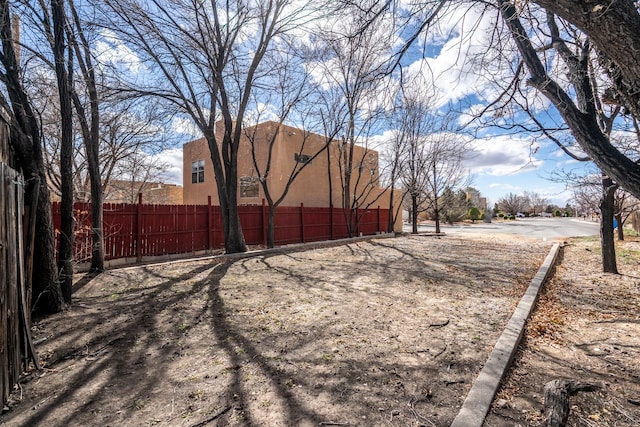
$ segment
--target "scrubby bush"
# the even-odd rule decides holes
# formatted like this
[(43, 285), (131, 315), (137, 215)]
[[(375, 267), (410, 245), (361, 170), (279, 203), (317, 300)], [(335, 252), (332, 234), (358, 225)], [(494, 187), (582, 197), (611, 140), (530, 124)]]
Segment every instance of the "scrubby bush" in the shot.
[(471, 219), (471, 221), (475, 223), (475, 221), (481, 219), (482, 214), (478, 208), (474, 206), (469, 210), (468, 215), (469, 219)]

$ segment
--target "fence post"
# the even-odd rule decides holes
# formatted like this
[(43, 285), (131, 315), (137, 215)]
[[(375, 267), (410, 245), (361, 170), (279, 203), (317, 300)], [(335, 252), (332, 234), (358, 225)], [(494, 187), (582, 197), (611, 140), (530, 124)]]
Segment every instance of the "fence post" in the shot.
[(358, 208), (356, 205), (355, 210), (355, 224), (356, 228), (355, 231), (355, 235), (356, 237), (359, 236), (360, 224), (360, 222)]
[[(267, 230), (266, 209), (266, 205), (264, 197), (262, 200), (262, 211), (261, 209), (262, 216), (262, 220), (263, 242), (263, 246), (266, 247), (267, 245)], [(274, 241), (275, 239), (275, 230), (274, 231)], [(275, 228), (275, 224), (274, 227)]]
[(334, 238), (334, 229), (333, 210), (333, 203), (330, 203), (330, 240), (333, 240)]
[(300, 205), (300, 212), (301, 232), (301, 239), (302, 243), (305, 243), (305, 235), (304, 230), (305, 232), (304, 215), (304, 205), (302, 202)]
[(208, 197), (207, 222), (207, 244), (209, 252), (213, 249), (214, 240), (213, 242), (213, 223), (212, 200), (210, 194)]
[(142, 195), (141, 191), (138, 195), (138, 199), (136, 221), (137, 228), (136, 233), (136, 256), (137, 262), (140, 262), (142, 258), (142, 228), (143, 230), (142, 223)]
[(381, 230), (380, 221), (380, 207), (378, 204), (377, 211), (377, 228), (378, 234)]

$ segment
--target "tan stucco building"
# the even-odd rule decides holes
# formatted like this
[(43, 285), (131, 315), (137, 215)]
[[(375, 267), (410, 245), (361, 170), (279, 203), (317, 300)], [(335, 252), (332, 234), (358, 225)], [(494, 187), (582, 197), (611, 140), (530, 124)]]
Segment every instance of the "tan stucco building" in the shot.
[[(296, 178), (280, 206), (330, 207), (330, 200), (335, 208), (342, 208), (342, 190), (340, 142), (335, 140), (329, 144), (328, 151), (323, 151), (316, 155), (326, 144), (326, 137), (274, 122), (265, 122), (244, 129), (239, 149), (238, 164), (238, 203), (242, 205), (260, 205), (265, 197), (252, 161), (251, 148), (253, 139), (260, 172), (263, 173), (269, 156), (268, 143), (275, 136), (272, 153), (271, 170), (267, 178), (267, 183), (273, 198), (277, 199), (281, 196), (292, 172), (304, 163), (308, 163)], [(183, 145), (183, 199), (185, 204), (206, 204), (209, 195), (212, 199), (212, 204), (219, 204), (214, 178), (213, 166), (206, 140), (202, 138)], [(389, 192), (378, 186), (379, 171), (377, 151), (355, 145), (353, 155), (351, 200), (356, 197), (358, 208), (374, 208), (389, 209)]]
[[(147, 182), (120, 180), (111, 180), (103, 191), (103, 203), (125, 203), (125, 204), (138, 203), (138, 195), (142, 193), (142, 200), (144, 204), (164, 204), (179, 205), (183, 204), (183, 190), (181, 186), (174, 184), (169, 184), (158, 182)], [(75, 193), (76, 198), (76, 202), (90, 202), (90, 193), (88, 188), (80, 194)], [(51, 201), (55, 202), (59, 202), (61, 198), (54, 189), (51, 192)]]

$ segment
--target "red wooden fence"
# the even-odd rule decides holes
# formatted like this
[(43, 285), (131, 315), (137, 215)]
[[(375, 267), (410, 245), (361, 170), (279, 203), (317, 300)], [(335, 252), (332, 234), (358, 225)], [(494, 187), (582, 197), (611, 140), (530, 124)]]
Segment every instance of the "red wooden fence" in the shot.
[[(220, 207), (211, 205), (210, 199), (208, 205), (143, 205), (141, 197), (138, 204), (104, 204), (104, 233), (105, 259), (134, 258), (139, 260), (143, 257), (196, 252), (224, 247)], [(296, 207), (277, 207), (275, 218), (275, 245), (329, 240), (348, 237), (345, 212), (341, 209), (309, 207), (302, 206)], [(247, 245), (266, 245), (267, 205), (257, 205), (239, 206), (240, 220)], [(89, 262), (91, 255), (91, 209), (89, 203), (74, 203), (76, 224), (75, 247), (75, 262)], [(358, 212), (356, 216), (362, 216), (356, 234), (369, 235), (387, 231), (388, 210), (378, 208)], [(59, 239), (60, 215), (60, 204), (53, 202), (52, 206), (56, 238)]]

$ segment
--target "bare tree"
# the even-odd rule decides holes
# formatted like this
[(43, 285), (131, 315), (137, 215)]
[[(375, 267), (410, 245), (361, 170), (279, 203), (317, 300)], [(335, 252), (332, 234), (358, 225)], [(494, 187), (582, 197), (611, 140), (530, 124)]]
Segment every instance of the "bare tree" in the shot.
[[(295, 114), (304, 127), (304, 115), (300, 115), (297, 111), (309, 96), (312, 89), (308, 83), (308, 75), (301, 70), (300, 58), (295, 58), (292, 53), (276, 52), (280, 59), (273, 61), (279, 64), (275, 69), (278, 84), (271, 88), (268, 92), (256, 91), (256, 105), (263, 102), (266, 108), (256, 110), (252, 119), (259, 123), (264, 115), (275, 115), (275, 121), (244, 127), (244, 135), (250, 143), (251, 155), (255, 176), (262, 188), (268, 206), (267, 239), (267, 247), (275, 247), (275, 219), (276, 209), (286, 198), (297, 177), (319, 156), (333, 143), (333, 137), (317, 135), (303, 129), (299, 132), (287, 127), (284, 123), (289, 117)], [(272, 170), (273, 156), (277, 156), (276, 145), (285, 135), (290, 136), (287, 140), (288, 150), (293, 150), (297, 156), (290, 160), (291, 167), (287, 170)], [(274, 111), (266, 111), (267, 106), (273, 107)], [(294, 52), (297, 48), (291, 45), (290, 52)], [(305, 109), (312, 109), (312, 105), (305, 105)]]
[[(637, 197), (640, 197), (640, 164), (616, 148), (598, 126), (598, 122), (592, 113), (583, 110), (571, 97), (572, 91), (566, 91), (564, 86), (550, 76), (547, 71), (555, 67), (547, 67), (540, 59), (560, 38), (554, 37), (549, 45), (534, 47), (531, 40), (535, 37), (542, 39), (550, 33), (539, 25), (540, 9), (533, 7), (534, 3), (544, 8), (551, 14), (562, 17), (564, 21), (575, 26), (570, 32), (579, 32), (586, 35), (609, 79), (605, 92), (609, 100), (636, 114), (640, 113), (640, 62), (640, 12), (635, 2), (628, 0), (599, 4), (576, 0), (537, 0), (533, 2), (519, 2), (507, 0), (497, 0), (493, 2), (471, 0), (467, 2), (427, 1), (412, 3), (399, 8), (407, 18), (398, 21), (407, 29), (406, 43), (398, 49), (398, 57), (405, 55), (416, 42), (448, 9), (445, 5), (459, 7), (474, 5), (485, 8), (485, 12), (493, 13), (496, 5), (522, 57), (522, 62), (511, 63), (515, 82), (522, 81), (521, 71), (526, 68), (530, 75), (526, 80), (527, 84), (537, 89), (555, 105), (565, 124), (560, 126), (570, 128), (578, 145), (599, 167), (604, 173)], [(397, 2), (384, 2), (369, 9), (371, 18), (364, 25), (372, 25), (385, 11), (396, 8)], [(533, 25), (526, 30), (519, 19), (532, 21)], [(501, 34), (497, 31), (492, 37), (495, 41)], [(502, 96), (507, 96), (513, 92), (506, 89)], [(553, 60), (554, 55), (547, 55), (548, 59)], [(485, 67), (489, 61), (483, 61)]]
[(369, 140), (381, 116), (380, 111), (384, 106), (382, 85), (389, 70), (391, 49), (393, 38), (392, 28), (384, 25), (362, 27), (362, 10), (352, 6), (341, 11), (342, 19), (330, 22), (321, 28), (318, 35), (319, 55), (311, 70), (325, 91), (320, 97), (322, 104), (321, 116), (324, 126), (324, 135), (340, 135), (339, 148), (334, 151), (337, 158), (328, 165), (336, 165), (340, 177), (341, 203), (350, 236), (357, 231), (359, 222), (366, 209), (377, 201), (382, 194), (379, 190), (379, 175), (377, 155), (369, 145)]
[(529, 203), (525, 196), (516, 194), (511, 192), (506, 195), (498, 200), (498, 206), (501, 211), (510, 215), (515, 216), (517, 212), (522, 212), (526, 208)]
[(433, 115), (429, 101), (423, 98), (410, 96), (405, 93), (402, 97), (402, 105), (398, 107), (395, 115), (397, 119), (391, 123), (396, 128), (395, 135), (395, 143), (396, 151), (395, 155), (398, 159), (399, 177), (404, 191), (410, 200), (410, 210), (412, 226), (412, 233), (417, 234), (418, 230), (418, 215), (427, 208), (429, 198), (427, 192), (430, 179), (430, 159), (427, 146), (427, 139), (433, 131)]
[(426, 151), (428, 160), (427, 167), (427, 198), (430, 206), (428, 210), (435, 223), (436, 233), (440, 233), (440, 222), (442, 210), (442, 202), (447, 203), (442, 198), (447, 190), (454, 192), (470, 185), (471, 179), (468, 170), (464, 167), (463, 162), (468, 154), (468, 142), (464, 141), (460, 136), (446, 131), (446, 122), (440, 126), (440, 132), (430, 135), (426, 143)]
[[(383, 150), (380, 159), (381, 163), (380, 170), (381, 182), (383, 187), (388, 189), (389, 193), (388, 217), (387, 232), (393, 232), (395, 223), (402, 211), (405, 194), (403, 190), (399, 188), (401, 181), (401, 174), (402, 160), (404, 156), (404, 145), (405, 139), (402, 131), (394, 131), (391, 138), (385, 142)], [(400, 192), (400, 198), (396, 197)]]
[[(577, 0), (536, 0), (536, 3), (574, 25), (587, 35), (590, 41), (597, 49), (599, 59), (610, 78), (610, 86), (608, 92), (611, 98), (618, 99), (617, 103), (640, 116), (640, 56), (640, 12), (635, 1), (627, 0), (598, 4)], [(640, 166), (627, 163), (617, 166), (605, 161), (611, 168), (603, 166), (605, 162), (592, 155), (600, 167), (617, 182), (622, 183), (637, 196), (639, 185), (637, 181)], [(566, 121), (572, 129), (576, 129), (576, 138), (585, 133), (577, 131), (580, 127), (580, 115)], [(606, 145), (603, 149), (608, 151), (603, 156), (619, 157)], [(628, 174), (628, 180), (624, 175), (614, 174), (615, 171)], [(596, 145), (585, 140), (579, 143), (589, 145)], [(512, 14), (507, 8), (507, 17)], [(572, 107), (568, 105), (567, 114)], [(507, 6), (502, 0), (503, 8)]]
[(34, 248), (34, 268), (32, 278), (32, 307), (40, 312), (50, 313), (60, 311), (65, 305), (57, 278), (53, 229), (49, 191), (47, 186), (42, 153), (42, 138), (39, 124), (22, 81), (22, 71), (16, 54), (12, 31), (12, 22), (9, 1), (0, 0), (0, 32), (2, 36), (2, 52), (0, 52), (1, 80), (6, 89), (12, 111), (11, 132), (11, 145), (15, 152), (18, 165), (29, 182), (32, 190), (27, 193), (26, 203), (36, 210), (36, 228)]
[[(598, 212), (600, 208), (600, 203), (602, 196), (602, 175), (588, 171), (585, 175), (563, 174), (563, 181), (568, 183), (572, 191), (572, 200), (577, 206), (578, 211), (583, 215), (590, 215), (594, 212)], [(613, 215), (618, 225), (617, 230), (618, 240), (624, 240), (624, 225), (632, 213), (638, 210), (640, 201), (628, 192), (621, 188), (617, 188), (613, 193)]]
[[(588, 75), (584, 69), (588, 63), (590, 48), (590, 40), (583, 40), (581, 50), (577, 55), (567, 48), (559, 32), (554, 16), (551, 12), (547, 12), (547, 22), (550, 32), (552, 45), (560, 54), (569, 70), (568, 78), (577, 96), (577, 101), (549, 74), (520, 19), (518, 11), (512, 3), (506, 0), (499, 0), (500, 12), (522, 56), (522, 60), (530, 74), (527, 83), (535, 88), (552, 102), (584, 152), (611, 178), (622, 185), (635, 195), (640, 196), (640, 166), (633, 160), (621, 153), (611, 142), (607, 135), (606, 130), (601, 128), (597, 110), (594, 101), (594, 91), (590, 84)], [(632, 14), (640, 21), (640, 15), (634, 10)], [(537, 2), (548, 6), (549, 2)]]
[[(130, 81), (129, 88), (137, 93), (161, 98), (192, 119), (207, 140), (214, 170), (222, 217), (226, 252), (244, 252), (246, 248), (237, 208), (238, 174), (237, 158), (245, 115), (250, 104), (252, 90), (260, 83), (268, 84), (271, 66), (266, 59), (270, 50), (277, 48), (276, 43), (286, 37), (287, 32), (308, 18), (307, 6), (298, 7), (286, 0), (273, 0), (251, 4), (242, 0), (229, 1), (222, 4), (185, 0), (167, 2), (160, 0), (145, 1), (105, 1), (114, 19), (109, 25), (116, 34), (136, 51), (152, 73), (143, 85)], [(221, 118), (223, 130), (219, 133), (215, 132), (215, 122)]]
[(524, 191), (523, 196), (528, 200), (528, 212), (533, 216), (539, 215), (544, 209), (548, 202), (548, 200), (536, 192)]
[(624, 226), (630, 216), (640, 208), (640, 201), (628, 192), (622, 189), (618, 189), (614, 196), (614, 214), (617, 224), (617, 236), (620, 241), (624, 240)]
[[(71, 101), (71, 87), (73, 83), (73, 77), (69, 71), (72, 67), (73, 56), (67, 47), (68, 41), (66, 35), (67, 20), (64, 0), (51, 0), (51, 24), (48, 18), (49, 12), (46, 8), (42, 7), (44, 31), (52, 42), (53, 58), (60, 103), (61, 142), (60, 159), (61, 185), (61, 222), (58, 257), (58, 273), (62, 293), (65, 303), (70, 304), (72, 291), (73, 277), (73, 257), (74, 227), (73, 200), (74, 202), (72, 169), (73, 141), (73, 113)], [(67, 64), (67, 53), (69, 57)]]
[(67, 29), (71, 46), (74, 50), (84, 89), (89, 102), (88, 108), (82, 103), (78, 88), (79, 85), (71, 85), (71, 93), (83, 139), (86, 162), (90, 183), (91, 217), (92, 225), (91, 230), (92, 243), (91, 272), (101, 272), (104, 268), (103, 204), (103, 190), (100, 169), (100, 101), (98, 89), (98, 84), (92, 51), (85, 29), (85, 25), (81, 20), (73, 0), (68, 0), (71, 18)]
[[(72, 155), (73, 157), (73, 113), (71, 103), (71, 88), (73, 84), (73, 75), (72, 71), (74, 59), (72, 51), (68, 48), (65, 0), (57, 0), (47, 4), (42, 1), (36, 2), (16, 1), (20, 5), (23, 21), (29, 28), (30, 43), (22, 44), (22, 51), (30, 53), (35, 64), (31, 68), (38, 68), (43, 63), (55, 74), (55, 82), (46, 89), (51, 92), (51, 87), (57, 88), (56, 104), (58, 108), (55, 120), (58, 129), (59, 149), (55, 160), (59, 173), (59, 184), (61, 199), (61, 219), (58, 255), (58, 272), (63, 297), (66, 303), (71, 303), (71, 292), (73, 277), (73, 269), (72, 265), (74, 233)], [(53, 98), (53, 92), (46, 95)]]

